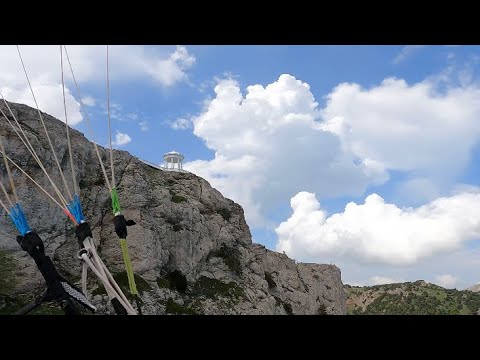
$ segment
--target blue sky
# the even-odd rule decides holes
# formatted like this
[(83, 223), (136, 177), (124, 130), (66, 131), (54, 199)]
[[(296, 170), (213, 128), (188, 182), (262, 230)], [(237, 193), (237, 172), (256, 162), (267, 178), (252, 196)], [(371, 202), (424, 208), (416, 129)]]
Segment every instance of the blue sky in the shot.
[[(225, 195), (243, 205), (255, 241), (275, 250), (284, 251), (299, 261), (334, 263), (341, 267), (344, 283), (364, 284), (423, 279), (449, 287), (464, 288), (480, 281), (480, 262), (477, 258), (480, 235), (479, 169), (476, 165), (480, 159), (480, 90), (477, 73), (480, 50), (478, 46), (181, 46), (111, 46), (111, 96), (114, 137), (118, 134), (116, 147), (151, 162), (161, 163), (164, 152), (174, 149), (185, 154), (185, 168), (205, 178)], [(97, 143), (107, 144), (107, 119), (105, 111), (105, 46), (68, 46), (68, 50), (92, 121)], [(22, 46), (21, 50), (43, 110), (59, 118), (64, 118), (59, 95), (59, 46)], [(33, 105), (20, 75), (14, 46), (1, 46), (0, 89), (7, 99)], [(87, 132), (72, 81), (67, 77), (69, 117), (77, 130)]]

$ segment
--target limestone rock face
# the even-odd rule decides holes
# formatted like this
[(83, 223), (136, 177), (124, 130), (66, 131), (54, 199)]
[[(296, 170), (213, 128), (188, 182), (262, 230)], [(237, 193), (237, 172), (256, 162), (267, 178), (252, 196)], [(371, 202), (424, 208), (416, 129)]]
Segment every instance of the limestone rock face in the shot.
[[(253, 243), (241, 206), (224, 197), (205, 180), (191, 173), (159, 170), (148, 165), (124, 151), (114, 151), (115, 176), (122, 212), (127, 219), (133, 219), (137, 224), (128, 228), (128, 245), (139, 290), (144, 303), (142, 311), (146, 314), (346, 314), (346, 301), (340, 271), (336, 266), (298, 263), (284, 255)], [(127, 291), (122, 254), (114, 229), (110, 198), (94, 148), (93, 144), (78, 131), (70, 131), (84, 215), (91, 226), (96, 244), (100, 255), (121, 286)], [(48, 254), (65, 277), (78, 284), (82, 266), (76, 256), (79, 249), (72, 224), (55, 204), (18, 170), (13, 169), (18, 192), (31, 227), (43, 238)], [(34, 263), (15, 241), (16, 230), (3, 211), (0, 229), (0, 300), (0, 312), (6, 299), (20, 299), (27, 294), (40, 293), (44, 288), (44, 282)], [(28, 138), (55, 182), (66, 194), (36, 110), (24, 105), (11, 103), (11, 107), (25, 129)], [(53, 194), (53, 190), (48, 180), (6, 120), (1, 116), (0, 133), (3, 137), (7, 154), (42, 186)], [(64, 123), (44, 113), (43, 115), (70, 189), (72, 184)], [(94, 275), (89, 272), (89, 297), (98, 308), (100, 314), (113, 314), (113, 309)], [(109, 151), (100, 147), (100, 152), (109, 173)], [(0, 171), (4, 184), (7, 184), (5, 167), (1, 165)], [(8, 114), (3, 102), (0, 107)]]

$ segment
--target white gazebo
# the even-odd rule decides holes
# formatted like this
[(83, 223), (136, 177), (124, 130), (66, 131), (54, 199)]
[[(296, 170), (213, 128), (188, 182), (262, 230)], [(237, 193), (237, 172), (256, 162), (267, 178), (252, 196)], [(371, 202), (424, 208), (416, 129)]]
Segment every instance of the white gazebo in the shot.
[(183, 164), (182, 164), (184, 157), (181, 153), (174, 151), (172, 151), (167, 153), (163, 155), (164, 163), (164, 169), (184, 170), (183, 169)]

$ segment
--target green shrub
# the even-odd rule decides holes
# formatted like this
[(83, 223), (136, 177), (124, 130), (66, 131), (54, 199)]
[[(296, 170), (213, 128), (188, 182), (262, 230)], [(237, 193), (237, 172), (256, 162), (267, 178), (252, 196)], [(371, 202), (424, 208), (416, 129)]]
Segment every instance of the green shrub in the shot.
[(15, 287), (16, 279), (15, 269), (16, 261), (7, 251), (0, 250), (0, 294), (8, 294)]
[[(130, 292), (128, 281), (128, 277), (126, 271), (113, 274), (114, 279), (120, 288), (127, 298), (132, 299), (133, 297)], [(141, 294), (146, 291), (150, 291), (151, 287), (149, 283), (144, 279), (140, 276), (134, 273), (134, 278), (137, 290)], [(101, 282), (98, 287), (92, 292), (92, 296), (99, 295), (106, 295), (106, 290)]]
[(176, 194), (172, 194), (171, 199), (171, 201), (175, 203), (180, 203), (185, 202), (188, 200), (184, 197)]
[(170, 284), (169, 280), (165, 277), (158, 277), (156, 281), (159, 287), (162, 288), (170, 288)]
[(217, 214), (218, 213), (222, 216), (225, 221), (229, 221), (232, 215), (232, 211), (226, 208), (222, 208), (222, 209), (217, 210)]
[(167, 278), (169, 282), (170, 286), (171, 289), (176, 290), (181, 293), (185, 293), (187, 289), (188, 285), (186, 278), (182, 273), (182, 272), (178, 270), (174, 270), (174, 271), (167, 274)]
[(211, 251), (207, 258), (212, 257), (217, 257), (222, 258), (224, 262), (230, 270), (239, 276), (242, 274), (241, 257), (240, 251), (236, 248), (232, 247), (222, 244), (220, 248), (215, 250)]
[(197, 314), (194, 309), (187, 307), (181, 305), (177, 303), (171, 298), (170, 297), (167, 301), (166, 306), (166, 313), (168, 314), (172, 314), (181, 315), (179, 314), (195, 315)]
[(188, 285), (186, 278), (182, 273), (182, 272), (178, 270), (173, 271), (168, 273), (163, 277), (157, 278), (157, 284), (162, 288), (168, 288), (179, 292), (183, 294), (187, 291)]
[(243, 288), (242, 288), (234, 282), (225, 283), (216, 279), (209, 278), (204, 276), (202, 276), (195, 282), (192, 293), (193, 296), (203, 296), (212, 299), (216, 299), (220, 297), (241, 298), (245, 296)]
[(321, 304), (318, 309), (317, 312), (318, 315), (327, 315), (326, 306), (323, 304)]

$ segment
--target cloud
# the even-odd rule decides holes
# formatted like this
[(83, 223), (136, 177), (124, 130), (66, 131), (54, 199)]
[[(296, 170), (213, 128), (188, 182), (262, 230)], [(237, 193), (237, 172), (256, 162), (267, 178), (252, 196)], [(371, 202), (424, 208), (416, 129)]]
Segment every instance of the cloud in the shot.
[[(110, 118), (115, 120), (122, 121), (127, 121), (130, 119), (127, 113), (125, 112), (120, 104), (114, 102), (110, 102)], [(108, 115), (108, 109), (106, 103), (104, 106), (102, 103), (103, 114)]]
[(89, 96), (85, 96), (87, 97), (82, 98), (82, 101), (85, 106), (87, 106), (92, 107), (96, 105), (96, 101), (93, 97)]
[(112, 143), (113, 146), (121, 147), (131, 142), (132, 140), (130, 136), (128, 134), (117, 131), (115, 136), (115, 140)]
[[(140, 117), (141, 115), (135, 112), (130, 112), (126, 111), (122, 105), (118, 103), (112, 102), (110, 104), (110, 118), (122, 122), (135, 122), (140, 124)], [(108, 110), (106, 104), (101, 104), (102, 113), (106, 116), (108, 116)]]
[(215, 150), (215, 158), (210, 161), (193, 161), (185, 164), (184, 168), (206, 178), (215, 187), (228, 197), (240, 203), (245, 209), (247, 220), (253, 226), (264, 226), (268, 223), (265, 214), (284, 204), (300, 189), (315, 191), (323, 196), (356, 195), (361, 194), (372, 177), (383, 176), (382, 171), (372, 162), (368, 173), (364, 167), (356, 165), (350, 155), (342, 151), (340, 139), (336, 134), (321, 128), (318, 120), (318, 105), (311, 92), (309, 85), (288, 74), (283, 74), (274, 82), (266, 86), (258, 85), (247, 86), (245, 96), (241, 92), (238, 82), (232, 79), (221, 79), (215, 87), (215, 98), (205, 102), (203, 111), (192, 119), (194, 134), (204, 140), (208, 148)]
[[(362, 195), (367, 185), (381, 185), (389, 180), (391, 170), (408, 174), (404, 184), (398, 184), (398, 194), (429, 189), (420, 200), (427, 201), (444, 192), (454, 183), (469, 163), (472, 149), (478, 142), (480, 133), (480, 90), (474, 83), (454, 85), (447, 80), (453, 76), (432, 77), (411, 85), (402, 79), (388, 78), (379, 84), (366, 89), (355, 83), (341, 83), (325, 97), (326, 105), (320, 109), (308, 84), (284, 73), (274, 82), (265, 86), (249, 85), (243, 95), (237, 81), (232, 79), (219, 80), (214, 90), (215, 96), (205, 102), (203, 110), (192, 118), (194, 134), (203, 139), (208, 147), (215, 151), (215, 159), (208, 161), (198, 161), (185, 164), (185, 168), (205, 178), (226, 195), (244, 206), (247, 219), (254, 227), (267, 225), (266, 214), (287, 201), (292, 196), (302, 190), (316, 193), (319, 198)], [(246, 183), (245, 178), (253, 180)]]
[(177, 119), (171, 122), (170, 124), (171, 128), (175, 129), (176, 130), (184, 130), (188, 129), (192, 127), (192, 121), (184, 118), (177, 118)]
[[(186, 47), (178, 46), (173, 49), (169, 47), (157, 47), (116, 45), (109, 47), (110, 57), (110, 75), (112, 87), (121, 82), (142, 80), (152, 82), (162, 87), (171, 87), (177, 83), (188, 79), (187, 72), (195, 62), (195, 57), (189, 53)], [(30, 46), (20, 46), (21, 53), (36, 96), (40, 109), (64, 121), (63, 99), (62, 95), (60, 65), (60, 48), (56, 45), (34, 45)], [(7, 100), (26, 104), (30, 106), (35, 105), (26, 80), (15, 45), (0, 45), (0, 89)], [(74, 69), (77, 80), (81, 88), (84, 83), (104, 86), (105, 78), (105, 46), (67, 46), (68, 53)], [(82, 120), (79, 104), (72, 95), (76, 95), (71, 79), (70, 71), (65, 60), (64, 68), (66, 87), (66, 95), (69, 124), (74, 125)], [(95, 106), (95, 99), (87, 96), (83, 99), (86, 106)]]
[[(40, 110), (49, 114), (60, 120), (65, 122), (65, 113), (63, 101), (63, 93), (61, 84), (40, 84), (42, 83), (32, 81), (32, 87)], [(36, 109), (36, 105), (30, 90), (28, 87), (18, 88), (14, 88), (6, 86), (0, 87), (0, 91), (6, 100), (31, 106)], [(80, 105), (75, 99), (68, 88), (65, 88), (65, 95), (68, 120), (68, 124), (72, 127), (82, 121), (82, 116), (80, 110)]]
[(148, 131), (149, 129), (149, 123), (145, 120), (143, 120), (138, 123), (140, 127), (140, 130), (144, 132)]
[[(350, 152), (362, 162), (368, 161), (375, 165), (380, 175), (391, 170), (406, 172), (415, 172), (417, 176), (431, 180), (451, 182), (463, 171), (468, 164), (473, 146), (478, 142), (480, 131), (480, 124), (477, 120), (480, 115), (480, 89), (476, 86), (448, 86), (441, 92), (438, 79), (430, 79), (411, 85), (400, 79), (388, 78), (379, 85), (366, 90), (357, 84), (345, 83), (338, 85), (327, 97), (327, 103), (321, 113), (324, 120), (323, 127), (340, 137), (344, 150)], [(368, 163), (366, 168), (373, 168)]]
[(404, 61), (409, 57), (419, 50), (425, 46), (423, 45), (409, 45), (403, 47), (398, 55), (394, 58), (393, 62), (394, 64), (398, 64)]
[[(169, 46), (109, 45), (109, 61), (110, 79), (113, 83), (117, 81), (146, 80), (163, 87), (170, 87), (179, 82), (187, 80), (187, 72), (194, 64), (196, 60), (195, 56), (189, 53), (185, 46), (177, 46), (173, 49)], [(97, 82), (101, 84), (105, 82), (106, 61), (105, 46), (93, 46), (71, 46), (67, 47), (76, 74), (79, 81)], [(55, 61), (58, 57), (54, 52), (50, 57)], [(42, 50), (48, 52), (48, 47), (42, 46)], [(51, 51), (58, 51), (54, 45)]]
[(136, 120), (138, 120), (139, 116), (137, 113), (127, 113), (126, 116), (127, 119), (135, 121)]
[(189, 69), (195, 62), (195, 57), (189, 54), (185, 46), (177, 46), (175, 52), (171, 54), (169, 58), (165, 60), (161, 60), (150, 63), (148, 71), (154, 78), (165, 86), (171, 86), (177, 82), (186, 79), (186, 74), (185, 70)]
[(399, 266), (410, 265), (439, 253), (460, 249), (463, 244), (480, 237), (480, 192), (478, 188), (475, 192), (467, 192), (440, 198), (417, 208), (399, 208), (395, 205), (386, 203), (378, 194), (372, 194), (366, 197), (364, 204), (359, 205), (353, 202), (347, 204), (343, 213), (337, 213), (328, 217), (313, 193), (300, 192), (291, 199), (292, 214), (289, 219), (279, 225), (275, 230), (278, 236), (277, 249), (295, 258), (314, 260), (320, 262), (329, 257), (342, 258), (364, 263), (380, 263)]
[(439, 189), (432, 180), (428, 179), (429, 178), (416, 177), (401, 182), (396, 186), (395, 191), (395, 197), (399, 199), (412, 205), (420, 205), (426, 202), (431, 201), (439, 197), (441, 193)]
[(392, 279), (394, 278), (379, 276), (374, 276), (369, 279), (369, 283), (372, 285), (380, 285), (384, 284), (399, 283), (403, 281)]
[(449, 274), (445, 274), (443, 275), (439, 275), (435, 277), (435, 283), (445, 288), (454, 288), (457, 282), (457, 278), (456, 277)]

